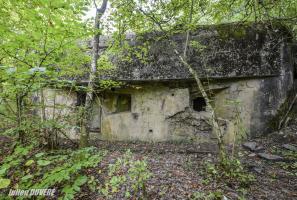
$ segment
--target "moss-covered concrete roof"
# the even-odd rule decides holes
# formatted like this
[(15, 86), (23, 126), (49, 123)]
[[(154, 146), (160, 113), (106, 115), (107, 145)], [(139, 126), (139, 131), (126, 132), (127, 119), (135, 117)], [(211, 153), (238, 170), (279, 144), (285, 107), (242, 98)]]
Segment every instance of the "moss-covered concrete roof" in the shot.
[[(202, 26), (190, 32), (190, 45), (187, 52), (188, 56), (188, 62), (197, 72), (203, 78), (229, 78), (269, 76), (275, 76), (280, 74), (281, 64), (281, 45), (290, 41), (290, 35), (285, 27), (280, 25), (262, 24), (223, 24), (212, 26)], [(99, 75), (102, 79), (108, 79), (134, 81), (192, 79), (192, 76), (184, 65), (180, 61), (174, 53), (174, 48), (177, 48), (179, 52), (183, 52), (186, 38), (186, 33), (171, 35), (170, 40), (166, 39), (159, 39), (158, 34), (150, 34), (140, 39), (135, 39), (137, 44), (141, 44), (148, 42), (149, 46), (147, 55), (144, 55), (143, 58), (139, 58), (140, 53), (129, 61), (119, 59), (115, 59), (116, 69), (113, 73)], [(135, 49), (139, 48), (136, 44)]]

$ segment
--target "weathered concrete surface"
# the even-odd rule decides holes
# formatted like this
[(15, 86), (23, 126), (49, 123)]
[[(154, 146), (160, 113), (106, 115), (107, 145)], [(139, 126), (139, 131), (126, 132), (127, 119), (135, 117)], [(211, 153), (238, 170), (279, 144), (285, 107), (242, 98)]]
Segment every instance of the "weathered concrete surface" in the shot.
[[(232, 121), (242, 128), (241, 130), (237, 130), (236, 134), (237, 134), (244, 138), (250, 133), (250, 127), (252, 124), (252, 115), (255, 111), (254, 110), (254, 103), (255, 95), (260, 87), (260, 80), (239, 80), (236, 82), (229, 82), (230, 86), (228, 88), (217, 93), (214, 98), (215, 98), (214, 105), (215, 103), (215, 110), (217, 113), (217, 115), (224, 119), (228, 119)], [(229, 138), (230, 141), (233, 138)]]
[[(110, 105), (115, 105), (112, 93), (106, 94), (102, 105), (102, 122), (101, 137), (105, 139), (124, 140), (151, 140), (155, 141), (172, 140), (192, 140), (202, 142), (214, 140), (216, 136), (212, 134), (212, 130), (209, 122), (210, 116), (208, 110), (198, 112), (193, 110), (192, 105), (192, 99), (202, 95), (197, 91), (195, 82), (190, 82), (188, 84), (171, 88), (168, 84), (164, 83), (147, 84), (143, 84), (140, 89), (120, 89), (115, 92), (131, 94), (132, 102), (131, 112), (125, 112), (115, 113), (115, 107)], [(241, 138), (246, 138), (250, 133), (252, 127), (258, 124), (252, 124), (256, 112), (258, 114), (264, 110), (255, 110), (254, 103), (257, 94), (259, 93), (261, 80), (241, 80), (236, 82), (228, 81), (211, 83), (207, 88), (212, 89), (208, 92), (213, 94), (212, 100), (225, 133), (225, 140), (231, 143), (236, 135)], [(273, 107), (276, 111), (277, 106)]]
[[(156, 141), (169, 140), (192, 140), (200, 142), (210, 141), (214, 139), (209, 121), (209, 114), (208, 110), (199, 112), (193, 110), (191, 103), (193, 97), (202, 96), (197, 89), (195, 82), (190, 82), (181, 86), (170, 87), (169, 83), (143, 84), (141, 89), (128, 91), (123, 90), (120, 92), (131, 94), (132, 100), (132, 105), (131, 112), (119, 113), (107, 112), (107, 106), (103, 103), (103, 109), (105, 114), (102, 115), (102, 137), (111, 139), (122, 140), (152, 140)], [(280, 106), (285, 100), (287, 92), (292, 88), (293, 80), (292, 70), (283, 68), (283, 75), (278, 77), (270, 77), (254, 79), (245, 79), (213, 81), (206, 87), (213, 101), (216, 112), (222, 123), (225, 134), (225, 139), (228, 143), (234, 141), (235, 136), (238, 139), (249, 137), (253, 137), (265, 133), (269, 130), (269, 120), (273, 118)], [(112, 102), (109, 98), (105, 102)], [(286, 67), (293, 67), (290, 64)]]
[(260, 110), (262, 112), (253, 112), (252, 117), (252, 125), (250, 128), (251, 132), (251, 136), (255, 137), (271, 131), (271, 127), (269, 123), (273, 120), (273, 117), (277, 114), (278, 110), (285, 101), (288, 95), (288, 92), (293, 88), (294, 80), (294, 65), (292, 53), (291, 45), (285, 43), (281, 44), (280, 51), (280, 68), (281, 74), (277, 77), (272, 77), (261, 80), (260, 84), (260, 88), (255, 96), (254, 105), (254, 111)]
[[(196, 48), (195, 45), (190, 45), (188, 52), (188, 62), (197, 72), (203, 78), (228, 78), (270, 76), (281, 75), (280, 62), (281, 62), (280, 51), (280, 47), (283, 42), (288, 42), (290, 37), (287, 30), (283, 26), (275, 24), (274, 25), (268, 24), (224, 24), (215, 26), (203, 26), (191, 32), (190, 37), (191, 43), (199, 43), (200, 48)], [(133, 46), (137, 52), (137, 56), (132, 54), (125, 55), (132, 58), (128, 61), (115, 57), (114, 62), (118, 69), (112, 74), (101, 75), (101, 78), (110, 79), (132, 81), (186, 79), (192, 78), (192, 76), (175, 55), (174, 50), (176, 47), (182, 53), (186, 41), (184, 33), (171, 36), (171, 41), (164, 39), (161, 34), (150, 34), (136, 38), (136, 45)], [(148, 48), (148, 53), (141, 56), (141, 49), (144, 43), (146, 44), (145, 48)]]
[(113, 108), (108, 105), (112, 98), (112, 93), (102, 103), (102, 136), (103, 138), (123, 140), (129, 139), (136, 140), (150, 140), (161, 141), (168, 140), (171, 136), (168, 131), (168, 125), (167, 118), (177, 113), (185, 111), (189, 106), (189, 91), (186, 89), (170, 89), (163, 86), (157, 87), (152, 87), (148, 86), (137, 90), (123, 91), (118, 92), (129, 92), (131, 95), (131, 101), (132, 103), (131, 112), (127, 112), (113, 113)]
[[(66, 90), (58, 89), (45, 88), (42, 92), (43, 92), (45, 109), (45, 114), (46, 120), (51, 121), (51, 120), (57, 122), (60, 128), (57, 135), (64, 137), (61, 132), (65, 133), (71, 138), (75, 139), (79, 137), (77, 126), (77, 111), (76, 106), (77, 100), (77, 96), (75, 92)], [(38, 114), (40, 116), (42, 116), (42, 100), (40, 91), (37, 95), (40, 108)]]
[[(79, 122), (80, 124), (79, 117), (79, 109), (77, 105), (78, 99), (76, 91), (72, 91), (61, 89), (57, 89), (45, 88), (43, 91), (45, 110), (45, 114), (46, 120), (52, 120), (58, 122), (60, 127), (62, 127), (60, 130), (64, 132), (69, 138), (74, 139), (79, 139), (80, 135)], [(91, 131), (90, 138), (98, 138), (98, 132), (100, 132), (101, 122), (101, 107), (99, 98), (96, 96), (92, 104), (92, 109), (90, 125)], [(39, 116), (42, 116), (42, 109), (41, 96), (40, 92), (36, 95), (37, 99), (36, 99), (40, 106), (38, 113)], [(64, 137), (61, 132), (57, 135)]]
[(99, 97), (95, 97), (94, 102), (93, 100), (92, 106), (91, 121), (89, 122), (91, 129), (92, 132), (100, 132), (101, 124), (101, 108), (100, 101)]
[[(224, 25), (203, 27), (191, 32), (191, 41), (197, 42), (204, 47), (200, 49), (189, 47), (189, 63), (205, 82), (205, 86), (220, 121), (227, 142), (231, 142), (238, 138), (254, 137), (270, 131), (269, 121), (275, 116), (282, 103), (286, 100), (288, 92), (293, 87), (294, 75), (294, 47), (290, 43), (290, 36), (284, 27), (280, 25), (253, 24), (249, 25), (232, 25)], [(159, 36), (150, 34), (135, 40), (133, 48), (138, 48), (138, 43), (149, 42), (148, 54), (142, 58), (133, 56), (131, 62), (113, 59), (117, 67), (114, 73), (100, 74), (100, 78), (126, 81), (130, 87), (106, 91), (100, 94), (93, 103), (92, 119), (90, 123), (94, 137), (113, 140), (142, 140), (146, 141), (187, 140), (202, 142), (215, 140), (209, 121), (209, 114), (208, 110), (198, 112), (193, 110), (192, 99), (201, 96), (191, 75), (174, 54), (172, 44), (167, 40), (155, 40)], [(179, 34), (171, 36), (178, 50), (182, 50), (185, 39), (185, 34)], [(129, 105), (118, 101), (120, 94), (130, 95)], [(68, 104), (63, 94), (55, 101)], [(76, 97), (72, 96), (71, 105), (76, 101)]]
[[(202, 95), (197, 89), (195, 82), (162, 83), (141, 83), (125, 88), (114, 89), (114, 91), (107, 91), (98, 95), (93, 103), (92, 119), (90, 123), (93, 132), (91, 137), (110, 140), (131, 140), (154, 141), (179, 140), (189, 140), (199, 142), (207, 142), (216, 140), (216, 136), (212, 134), (212, 130), (209, 121), (210, 116), (208, 110), (198, 112), (193, 110), (192, 104), (192, 100)], [(289, 90), (292, 84), (292, 74), (289, 69), (288, 74), (284, 74), (284, 78), (270, 77), (259, 79), (248, 79), (226, 80), (214, 81), (207, 83), (206, 88), (211, 98), (224, 132), (226, 142), (233, 142), (235, 137), (238, 139), (256, 135), (255, 130), (259, 133), (264, 133), (269, 125), (267, 121), (276, 114), (279, 107), (286, 97), (286, 91)], [(117, 112), (117, 99), (119, 94), (129, 94), (131, 97), (131, 108), (123, 112)], [(76, 95), (71, 95), (72, 100), (67, 100), (62, 91), (60, 96), (56, 98), (56, 102), (68, 104), (74, 106), (76, 100)], [(78, 136), (78, 130), (74, 131), (69, 131), (74, 138)], [(50, 96), (46, 97), (50, 100)]]
[[(100, 138), (114, 140), (132, 140), (155, 141), (178, 140), (194, 140), (200, 142), (204, 142), (216, 139), (212, 134), (211, 127), (209, 123), (209, 114), (208, 110), (199, 112), (193, 110), (191, 106), (190, 88), (170, 88), (163, 85), (165, 84), (157, 84), (149, 86), (145, 85), (139, 89), (118, 90), (114, 93), (127, 93), (131, 94), (132, 105), (131, 112), (122, 112), (116, 113), (114, 108), (111, 104), (116, 105), (113, 103), (113, 94), (111, 93), (105, 94), (102, 101), (102, 126)], [(222, 121), (223, 125), (227, 127), (226, 122)]]

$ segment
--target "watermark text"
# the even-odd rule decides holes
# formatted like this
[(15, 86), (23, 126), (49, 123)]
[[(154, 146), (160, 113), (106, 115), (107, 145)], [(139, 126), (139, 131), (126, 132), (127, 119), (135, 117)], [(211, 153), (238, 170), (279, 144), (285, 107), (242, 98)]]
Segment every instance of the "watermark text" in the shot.
[(9, 194), (9, 196), (54, 196), (54, 194), (56, 190), (57, 189), (27, 189), (29, 190), (15, 189), (17, 190), (10, 189)]

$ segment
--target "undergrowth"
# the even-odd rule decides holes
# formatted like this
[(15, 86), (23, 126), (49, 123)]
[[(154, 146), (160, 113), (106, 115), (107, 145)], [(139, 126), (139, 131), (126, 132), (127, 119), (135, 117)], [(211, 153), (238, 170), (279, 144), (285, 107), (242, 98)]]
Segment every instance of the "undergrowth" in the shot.
[[(127, 152), (123, 158), (119, 158), (115, 164), (110, 164), (109, 169), (109, 174), (103, 183), (97, 180), (93, 174), (88, 172), (88, 170), (96, 169), (100, 169), (99, 164), (107, 153), (94, 147), (90, 147), (77, 150), (60, 150), (45, 152), (35, 149), (33, 145), (26, 146), (16, 145), (9, 155), (5, 156), (1, 163), (0, 170), (0, 190), (1, 192), (0, 199), (14, 199), (8, 196), (10, 189), (16, 190), (19, 189), (23, 190), (36, 189), (56, 189), (54, 196), (60, 199), (71, 200), (80, 192), (82, 187), (86, 187), (96, 195), (102, 195), (109, 198), (115, 192), (120, 184), (125, 182), (130, 184), (127, 188), (126, 197), (136, 195), (140, 192), (144, 197), (146, 196), (145, 187), (145, 183), (150, 176), (150, 174), (147, 169), (147, 165), (146, 161), (140, 160), (133, 160), (130, 152)], [(127, 174), (122, 174), (122, 169), (127, 169), (123, 172)], [(26, 197), (17, 197), (21, 199)]]
[(255, 180), (254, 176), (244, 169), (244, 167), (241, 163), (240, 160), (233, 158), (227, 158), (218, 163), (213, 163), (207, 162), (205, 166), (206, 176), (207, 174), (207, 179), (205, 179), (205, 183), (207, 183), (211, 180), (212, 181), (216, 181), (221, 182), (232, 188), (242, 188), (250, 186), (253, 181)]
[(80, 187), (88, 181), (89, 177), (83, 173), (82, 173), (85, 169), (97, 166), (107, 152), (103, 151), (99, 151), (95, 148), (91, 147), (73, 151), (69, 150), (65, 151), (41, 152), (35, 154), (31, 152), (34, 146), (22, 146), (18, 145), (11, 154), (5, 157), (1, 164), (0, 171), (0, 188), (4, 190), (3, 194), (8, 195), (8, 189), (20, 189), (24, 190), (28, 189), (51, 188), (60, 188), (62, 189), (55, 194), (63, 199), (73, 199), (76, 193), (80, 191)]
[(101, 192), (104, 197), (108, 199), (113, 199), (117, 197), (122, 194), (125, 194), (121, 198), (128, 199), (132, 197), (134, 199), (140, 196), (144, 199), (146, 199), (149, 197), (147, 195), (146, 184), (148, 180), (152, 175), (148, 168), (146, 160), (136, 160), (135, 162), (132, 156), (132, 153), (128, 150), (124, 156), (117, 158), (115, 163), (109, 165), (108, 170), (108, 176), (110, 179), (106, 181), (104, 186), (101, 188)]

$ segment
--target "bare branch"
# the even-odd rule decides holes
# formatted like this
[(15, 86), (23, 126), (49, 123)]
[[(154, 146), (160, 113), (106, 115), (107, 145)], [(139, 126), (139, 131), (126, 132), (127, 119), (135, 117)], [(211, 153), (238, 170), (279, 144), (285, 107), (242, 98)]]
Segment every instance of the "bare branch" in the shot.
[(93, 0), (93, 3), (97, 11), (98, 8), (96, 2), (96, 0)]
[(1, 48), (8, 56), (14, 59), (27, 65), (28, 65), (28, 66), (33, 68), (33, 66), (24, 60), (23, 60), (19, 58), (15, 55), (13, 55), (9, 52), (3, 48)]

